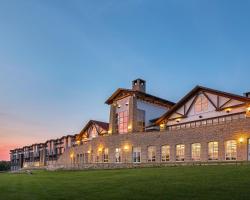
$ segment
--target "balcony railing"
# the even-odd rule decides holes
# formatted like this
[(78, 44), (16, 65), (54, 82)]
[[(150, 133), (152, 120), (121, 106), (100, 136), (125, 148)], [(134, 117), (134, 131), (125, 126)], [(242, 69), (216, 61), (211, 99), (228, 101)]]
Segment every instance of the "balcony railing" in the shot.
[(236, 113), (238, 114), (234, 114), (217, 117), (200, 120), (189, 122), (176, 124), (176, 125), (167, 126), (166, 129), (167, 131), (183, 129), (191, 128), (195, 128), (199, 127), (215, 125), (220, 124), (224, 124), (233, 121), (241, 119), (245, 119), (246, 117), (245, 113)]

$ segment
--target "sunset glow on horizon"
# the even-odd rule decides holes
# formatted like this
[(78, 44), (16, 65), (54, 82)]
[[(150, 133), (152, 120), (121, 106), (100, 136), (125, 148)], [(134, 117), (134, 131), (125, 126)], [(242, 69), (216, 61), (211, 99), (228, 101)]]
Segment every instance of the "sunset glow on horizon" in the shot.
[(86, 123), (91, 119), (109, 122), (109, 107), (103, 103), (118, 88), (131, 88), (131, 81), (137, 78), (141, 78), (147, 81), (147, 93), (175, 102), (196, 85), (201, 85), (241, 95), (250, 91), (249, 77), (250, 67), (250, 40), (249, 11), (250, 3), (246, 1), (239, 3), (235, 2), (201, 1), (146, 1), (135, 0), (121, 1), (33, 1), (29, 0), (23, 1), (14, 0), (0, 2), (0, 120), (0, 160), (9, 160), (9, 150), (37, 143), (43, 143), (50, 139), (55, 139), (66, 135), (79, 133)]

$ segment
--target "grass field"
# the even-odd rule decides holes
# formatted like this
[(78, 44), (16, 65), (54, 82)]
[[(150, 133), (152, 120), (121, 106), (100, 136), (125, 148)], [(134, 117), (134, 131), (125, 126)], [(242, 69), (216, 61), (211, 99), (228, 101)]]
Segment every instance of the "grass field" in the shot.
[(137, 199), (153, 200), (158, 199), (168, 199), (172, 200), (179, 199), (211, 199), (215, 200), (222, 199), (250, 199), (250, 165), (244, 165), (242, 166), (196, 166), (157, 168), (131, 169), (113, 170), (71, 171), (60, 171), (56, 172), (40, 171), (34, 171), (33, 175), (23, 174), (16, 174), (4, 173), (0, 174), (0, 200), (20, 200), (39, 199), (43, 200), (48, 199), (94, 199), (98, 200), (105, 199), (115, 200), (124, 199), (124, 200)]

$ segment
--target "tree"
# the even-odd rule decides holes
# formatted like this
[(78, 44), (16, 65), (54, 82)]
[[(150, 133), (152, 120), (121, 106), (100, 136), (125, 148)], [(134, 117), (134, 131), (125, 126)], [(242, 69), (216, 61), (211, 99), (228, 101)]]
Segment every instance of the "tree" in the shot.
[(0, 161), (0, 171), (6, 171), (10, 170), (10, 161)]

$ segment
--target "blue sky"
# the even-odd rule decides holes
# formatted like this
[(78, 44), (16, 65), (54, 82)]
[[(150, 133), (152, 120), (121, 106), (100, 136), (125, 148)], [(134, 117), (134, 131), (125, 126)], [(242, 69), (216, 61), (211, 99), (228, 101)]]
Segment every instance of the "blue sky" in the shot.
[(137, 0), (128, 0), (124, 1), (114, 0), (84, 1), (40, 0), (1, 0), (0, 5), (0, 151), (0, 159), (6, 159), (8, 149), (36, 142), (42, 142), (50, 138), (55, 138), (70, 133), (77, 133), (89, 119), (94, 119), (108, 121), (109, 109), (104, 103), (111, 93), (119, 87), (130, 88), (132, 80), (139, 77), (147, 80), (147, 92), (175, 102), (197, 84), (240, 94), (250, 90), (249, 78), (250, 68), (250, 21), (250, 1), (210, 0), (165, 0), (161, 1)]

